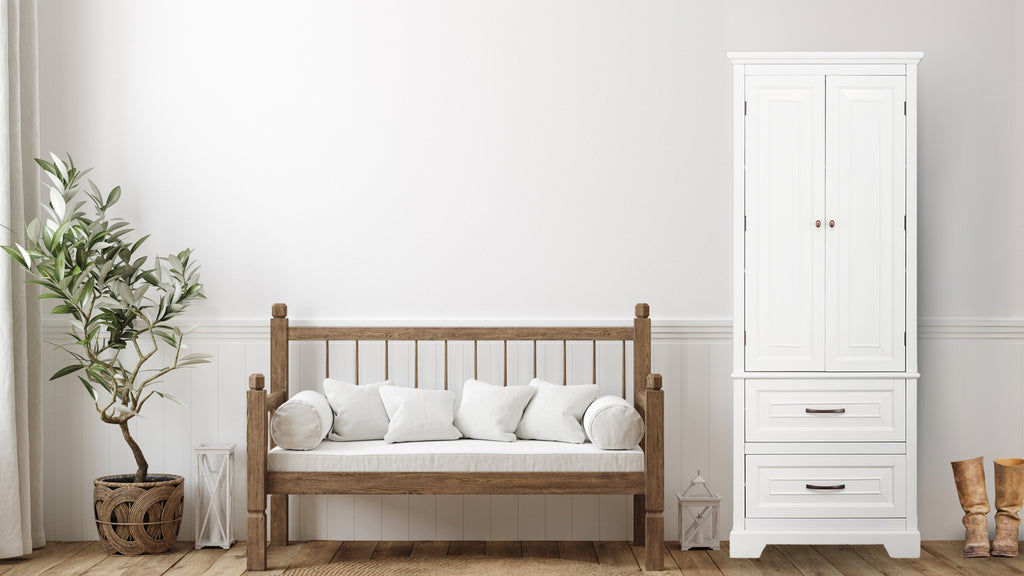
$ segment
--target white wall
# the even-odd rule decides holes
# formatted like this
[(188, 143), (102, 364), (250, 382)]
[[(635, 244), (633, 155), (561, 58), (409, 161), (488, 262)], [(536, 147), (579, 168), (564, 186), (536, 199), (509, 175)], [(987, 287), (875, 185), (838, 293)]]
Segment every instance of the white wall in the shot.
[[(634, 301), (648, 301), (673, 343), (656, 361), (680, 395), (679, 429), (669, 437), (677, 485), (728, 448), (728, 405), (714, 401), (729, 385), (727, 356), (711, 352), (694, 365), (685, 343), (708, 327), (717, 335), (730, 315), (730, 50), (920, 50), (920, 309), (926, 325), (921, 353), (921, 515), (925, 538), (955, 538), (958, 527), (948, 461), (983, 454), (990, 458), (1024, 453), (1024, 430), (1002, 397), (1021, 398), (1024, 370), (1020, 356), (1024, 243), (1018, 180), (1024, 175), (1024, 119), (1015, 102), (1024, 85), (1024, 7), (1014, 0), (890, 0), (566, 1), (161, 2), (154, 0), (43, 0), (39, 8), (42, 149), (71, 153), (102, 187), (124, 186), (123, 214), (150, 233), (152, 249), (198, 248), (209, 300), (194, 311), (214, 346), (233, 354), (264, 345), (243, 328), (268, 316), (271, 302), (288, 302), (295, 319), (628, 318)], [(248, 363), (231, 355), (198, 375), (218, 374), (215, 386), (196, 388), (187, 413), (171, 407), (151, 435), (172, 456), (167, 465), (190, 467), (190, 444), (237, 437), (239, 431), (204, 421), (239, 422), (236, 401)], [(126, 462), (114, 444), (89, 457), (50, 458), (49, 474), (84, 479)], [(996, 424), (998, 443), (986, 427), (964, 423), (955, 396), (981, 390), (1009, 413)], [(50, 436), (65, 427), (64, 413), (79, 406), (51, 386)], [(47, 528), (65, 539), (93, 537), (86, 527), (54, 525)], [(726, 493), (730, 471), (722, 468), (709, 479)], [(93, 426), (86, 412), (73, 423), (88, 438)], [(979, 403), (970, 420), (986, 416)]]

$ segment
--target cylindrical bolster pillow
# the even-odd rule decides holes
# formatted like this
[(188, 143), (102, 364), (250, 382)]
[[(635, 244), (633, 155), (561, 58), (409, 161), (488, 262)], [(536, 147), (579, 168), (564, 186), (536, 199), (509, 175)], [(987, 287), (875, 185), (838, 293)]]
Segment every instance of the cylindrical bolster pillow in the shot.
[(583, 418), (583, 426), (588, 438), (597, 448), (615, 450), (636, 448), (644, 434), (644, 423), (642, 418), (629, 402), (619, 396), (603, 396), (594, 401), (587, 409)]
[(316, 448), (331, 430), (334, 421), (333, 413), (325, 396), (317, 391), (305, 390), (294, 395), (276, 410), (270, 422), (270, 433), (275, 443), (282, 448), (290, 450), (310, 450)]

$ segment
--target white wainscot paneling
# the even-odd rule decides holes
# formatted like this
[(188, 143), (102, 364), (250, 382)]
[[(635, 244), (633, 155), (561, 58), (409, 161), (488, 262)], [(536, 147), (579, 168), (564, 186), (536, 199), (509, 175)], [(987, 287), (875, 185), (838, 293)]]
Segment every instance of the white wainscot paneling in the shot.
[[(370, 540), (623, 540), (632, 538), (632, 498), (628, 496), (292, 496), (290, 526), (293, 539)], [(234, 538), (245, 539), (245, 393), (249, 373), (269, 373), (269, 343), (265, 326), (256, 322), (233, 326), (211, 323), (201, 326), (188, 341), (190, 349), (213, 355), (213, 362), (172, 376), (163, 388), (183, 401), (186, 408), (154, 399), (132, 425), (153, 469), (186, 476), (186, 505), (180, 538), (193, 539), (194, 446), (207, 441), (236, 443), (232, 488)], [(666, 539), (677, 539), (675, 495), (699, 469), (717, 491), (727, 496), (731, 469), (729, 453), (729, 322), (654, 322), (653, 369), (663, 374), (666, 399)], [(51, 540), (88, 540), (97, 538), (91, 511), (91, 479), (102, 474), (135, 470), (133, 461), (116, 428), (100, 423), (84, 391), (72, 377), (46, 385), (44, 413), (47, 510), (46, 529)], [(632, 346), (611, 342), (598, 343), (596, 350), (592, 342), (546, 342), (538, 344), (537, 375), (552, 382), (599, 383), (603, 394), (621, 394), (625, 367), (627, 396), (632, 399)], [(416, 350), (412, 344), (396, 343), (389, 346), (387, 376), (400, 386), (417, 383), (414, 358), (419, 355), (418, 386), (444, 387), (444, 343), (421, 342)], [(502, 344), (482, 343), (478, 347), (477, 379), (524, 386), (533, 375), (532, 345), (509, 342), (507, 364)], [(323, 343), (293, 343), (290, 364), (290, 390), (317, 389), (325, 375), (328, 352)], [(459, 393), (464, 380), (474, 376), (473, 343), (449, 343), (449, 388)], [(385, 379), (384, 346), (363, 342), (359, 348), (359, 382), (373, 382)], [(332, 378), (355, 379), (355, 347), (350, 343), (332, 343), (329, 353)], [(60, 353), (54, 352), (45, 357), (47, 374), (63, 365)], [(49, 339), (59, 338), (59, 327), (48, 327)], [(723, 509), (722, 520), (727, 523), (731, 515)], [(563, 375), (563, 354), (568, 361)]]
[[(962, 539), (961, 517), (949, 462), (984, 455), (990, 495), (994, 494), (990, 459), (1024, 455), (1024, 321), (960, 320), (921, 322), (919, 501), (923, 539)], [(435, 496), (393, 497), (332, 495), (293, 498), (291, 526), (295, 538), (336, 540), (398, 538), (417, 540), (506, 539), (584, 539), (619, 540), (631, 538), (632, 498), (619, 496)], [(193, 538), (194, 445), (203, 442), (235, 442), (233, 523), (236, 539), (244, 539), (245, 500), (244, 397), (248, 373), (269, 371), (269, 345), (262, 325), (232, 329), (201, 327), (188, 342), (192, 350), (214, 355), (213, 362), (169, 379), (166, 389), (180, 398), (188, 408), (155, 400), (132, 426), (154, 469), (186, 476), (186, 504), (181, 539)], [(727, 535), (731, 527), (731, 405), (729, 327), (727, 322), (654, 324), (653, 369), (663, 374), (666, 399), (666, 539), (677, 539), (676, 496), (698, 470), (723, 497), (719, 532)], [(91, 481), (96, 476), (135, 469), (129, 452), (115, 427), (100, 423), (82, 387), (72, 377), (44, 383), (46, 534), (52, 540), (89, 540), (97, 537), (91, 511)], [(297, 345), (291, 362), (293, 390), (317, 387), (323, 374), (325, 354), (322, 344)], [(599, 344), (597, 380), (605, 394), (621, 391), (622, 353), (619, 344)], [(456, 391), (473, 372), (472, 346), (452, 343), (449, 350), (450, 386)], [(570, 383), (589, 381), (593, 373), (590, 343), (568, 345)], [(443, 344), (420, 343), (420, 386), (443, 373)], [(360, 348), (360, 378), (365, 382), (383, 378), (382, 349), (364, 343)], [(561, 342), (539, 347), (538, 372), (549, 380), (560, 381)], [(510, 345), (509, 383), (525, 383), (532, 374), (531, 351)], [(411, 347), (391, 346), (389, 376), (397, 381), (412, 376)], [(353, 378), (352, 345), (334, 344), (331, 349), (332, 377)], [(500, 347), (485, 358), (482, 347), (477, 376), (499, 382), (504, 372)], [(44, 354), (46, 375), (64, 364), (60, 352)], [(60, 331), (52, 328), (46, 336), (54, 340)], [(627, 374), (631, 374), (631, 355), (627, 353)]]

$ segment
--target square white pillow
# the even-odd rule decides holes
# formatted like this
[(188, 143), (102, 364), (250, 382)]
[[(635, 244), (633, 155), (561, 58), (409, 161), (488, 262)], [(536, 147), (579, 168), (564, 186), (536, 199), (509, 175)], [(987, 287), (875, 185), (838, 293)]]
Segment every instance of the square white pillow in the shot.
[(305, 390), (294, 395), (276, 409), (270, 420), (270, 434), (276, 444), (282, 448), (289, 450), (314, 450), (330, 431), (333, 421), (333, 413), (325, 396), (317, 391)]
[(598, 397), (599, 389), (597, 385), (574, 385), (566, 386), (558, 385), (534, 378), (529, 385), (537, 390), (525, 411), (516, 431), (518, 437), (524, 439), (557, 441), (577, 444), (585, 442), (586, 436), (581, 421), (588, 406)]
[(461, 438), (461, 432), (453, 425), (456, 397), (453, 391), (417, 389), (385, 385), (379, 388), (379, 394), (390, 421), (384, 440), (388, 443), (439, 440), (452, 440)]
[(328, 378), (323, 382), (324, 392), (334, 413), (332, 432), (327, 439), (337, 441), (378, 440), (384, 438), (388, 430), (389, 422), (388, 415), (380, 398), (379, 387), (390, 384), (390, 380), (380, 383), (358, 385)]
[(461, 432), (464, 437), (478, 439), (510, 442), (516, 439), (515, 431), (526, 407), (535, 393), (535, 388), (531, 386), (512, 386), (508, 387), (496, 386), (471, 379), (465, 382), (460, 405), (454, 419), (454, 424)]

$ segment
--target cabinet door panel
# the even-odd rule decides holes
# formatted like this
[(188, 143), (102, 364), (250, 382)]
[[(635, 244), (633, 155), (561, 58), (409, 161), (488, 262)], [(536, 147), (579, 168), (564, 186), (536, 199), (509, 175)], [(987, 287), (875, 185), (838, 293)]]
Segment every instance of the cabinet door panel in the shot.
[(749, 371), (812, 371), (824, 369), (824, 227), (816, 227), (815, 222), (824, 218), (824, 76), (758, 77), (746, 78), (747, 115), (745, 121), (745, 205), (747, 220), (745, 238), (745, 329), (746, 333), (745, 368)]
[(890, 76), (828, 76), (826, 83), (827, 100), (826, 137), (826, 213), (829, 226), (825, 233), (826, 287), (826, 371), (902, 371), (905, 365), (905, 330), (906, 240), (903, 217), (906, 213), (905, 138), (905, 78)]

